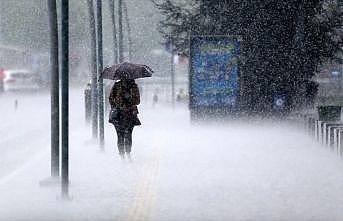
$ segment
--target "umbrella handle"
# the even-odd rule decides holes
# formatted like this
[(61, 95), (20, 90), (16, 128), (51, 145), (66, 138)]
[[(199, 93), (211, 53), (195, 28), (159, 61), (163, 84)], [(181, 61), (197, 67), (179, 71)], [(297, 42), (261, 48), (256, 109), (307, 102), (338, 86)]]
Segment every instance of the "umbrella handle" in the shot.
[(154, 72), (149, 66), (145, 65), (143, 65), (146, 69), (152, 73), (154, 73)]
[(100, 79), (104, 79), (102, 78), (102, 74), (101, 74), (98, 79), (99, 80), (97, 80), (99, 84), (100, 80)]

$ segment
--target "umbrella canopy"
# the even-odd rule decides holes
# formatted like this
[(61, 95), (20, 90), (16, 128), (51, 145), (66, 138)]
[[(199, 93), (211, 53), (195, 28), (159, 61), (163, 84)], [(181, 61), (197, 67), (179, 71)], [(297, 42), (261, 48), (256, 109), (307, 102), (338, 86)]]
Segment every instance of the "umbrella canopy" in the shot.
[(135, 79), (140, 78), (151, 77), (153, 72), (151, 68), (146, 65), (129, 63), (127, 62), (123, 62), (125, 63), (116, 64), (105, 68), (103, 72), (101, 73), (101, 77), (105, 79), (115, 80), (126, 79)]

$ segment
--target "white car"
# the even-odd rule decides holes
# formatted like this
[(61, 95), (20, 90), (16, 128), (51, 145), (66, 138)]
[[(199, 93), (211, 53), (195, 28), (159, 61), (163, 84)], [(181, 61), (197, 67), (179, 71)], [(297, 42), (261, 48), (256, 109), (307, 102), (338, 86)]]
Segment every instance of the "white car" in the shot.
[(7, 91), (23, 91), (38, 90), (40, 87), (40, 76), (28, 70), (5, 70), (4, 73), (5, 77), (4, 78), (4, 90)]

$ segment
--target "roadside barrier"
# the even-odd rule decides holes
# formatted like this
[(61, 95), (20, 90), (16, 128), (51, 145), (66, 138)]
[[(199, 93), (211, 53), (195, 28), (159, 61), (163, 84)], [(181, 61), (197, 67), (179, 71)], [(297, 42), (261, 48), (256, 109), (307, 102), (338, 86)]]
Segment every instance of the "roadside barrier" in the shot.
[(296, 113), (296, 117), (304, 130), (310, 136), (325, 148), (341, 157), (343, 156), (343, 122), (338, 122), (320, 121), (316, 115), (307, 113), (306, 114), (302, 113)]

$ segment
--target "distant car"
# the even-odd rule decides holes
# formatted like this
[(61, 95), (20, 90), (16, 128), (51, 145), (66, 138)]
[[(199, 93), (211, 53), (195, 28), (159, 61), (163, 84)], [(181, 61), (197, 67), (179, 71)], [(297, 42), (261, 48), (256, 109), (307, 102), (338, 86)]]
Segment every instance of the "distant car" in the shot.
[(36, 74), (28, 70), (5, 70), (4, 73), (5, 74), (4, 81), (4, 90), (7, 91), (33, 91), (37, 90), (41, 88), (40, 83), (41, 83), (39, 75)]

